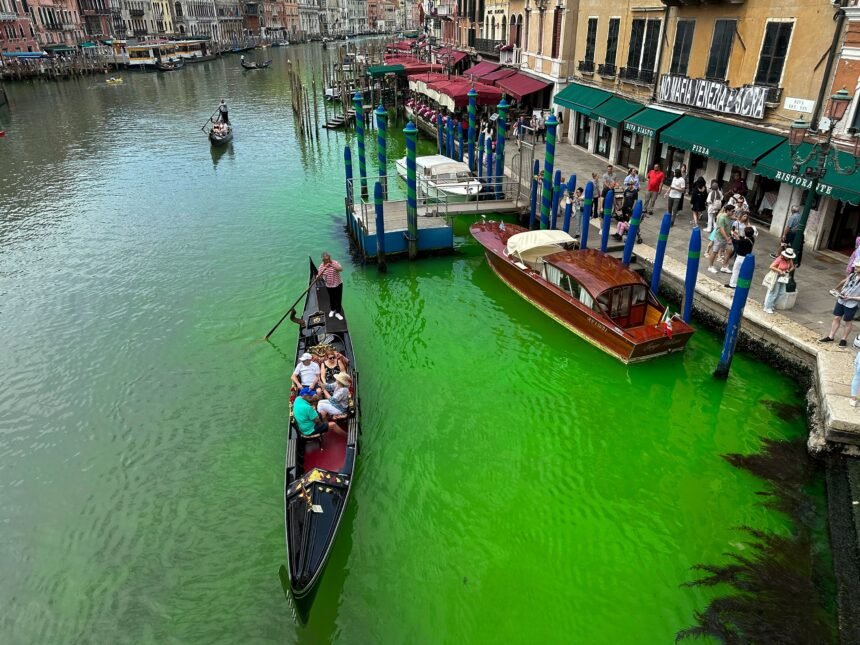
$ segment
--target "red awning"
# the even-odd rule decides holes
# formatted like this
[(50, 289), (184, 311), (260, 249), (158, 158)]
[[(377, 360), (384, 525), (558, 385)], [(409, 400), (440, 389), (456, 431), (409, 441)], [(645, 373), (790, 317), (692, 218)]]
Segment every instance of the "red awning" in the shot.
[(412, 73), (407, 76), (408, 81), (421, 81), (426, 83), (430, 83), (449, 80), (448, 75), (444, 73), (434, 72), (425, 72), (423, 73)]
[(502, 79), (496, 82), (496, 85), (517, 100), (520, 101), (527, 96), (545, 90), (551, 84), (516, 71), (515, 74)]
[[(428, 86), (435, 90), (452, 98), (456, 107), (465, 107), (468, 103), (468, 94), (474, 84), (461, 77), (453, 78), (447, 81), (440, 81), (428, 83)], [(477, 105), (497, 104), (501, 100), (502, 92), (499, 88), (480, 83), (474, 83), (475, 88), (477, 95)]]
[(463, 76), (471, 76), (476, 78), (499, 69), (500, 65), (484, 61), (473, 66), (463, 72)]
[(508, 68), (501, 68), (488, 74), (480, 76), (481, 82), (488, 84), (498, 85), (498, 81), (512, 76), (517, 73), (515, 70)]

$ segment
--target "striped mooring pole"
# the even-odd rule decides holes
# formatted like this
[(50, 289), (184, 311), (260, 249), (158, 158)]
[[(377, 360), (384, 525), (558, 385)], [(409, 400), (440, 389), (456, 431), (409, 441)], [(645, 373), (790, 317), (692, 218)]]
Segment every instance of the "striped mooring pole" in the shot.
[(587, 248), (588, 239), (588, 235), (590, 228), (590, 221), (592, 216), (594, 205), (594, 185), (592, 181), (588, 181), (584, 190), (583, 205), (580, 246), (581, 250)]
[(363, 200), (368, 200), (367, 172), (366, 167), (365, 144), (364, 116), (363, 105), (363, 97), (360, 92), (356, 92), (353, 97), (353, 105), (355, 112), (358, 152), (359, 160), (359, 172), (361, 183), (361, 195)]
[(468, 134), (468, 163), (470, 170), (475, 171), (475, 141), (477, 102), (477, 92), (473, 86), (468, 93), (468, 119), (469, 123)]
[(501, 100), (497, 107), (498, 112), (495, 168), (498, 178), (495, 184), (495, 191), (496, 199), (501, 200), (503, 192), (505, 145), (507, 122), (506, 122), (509, 106), (503, 95)]
[(387, 112), (383, 106), (379, 105), (375, 111), (377, 130), (377, 149), (378, 169), (379, 179), (382, 186), (383, 193), (383, 197), (387, 199)]
[(533, 163), (533, 171), (531, 184), (530, 205), (529, 229), (534, 231), (537, 218), (537, 201), (539, 186), (540, 161), (535, 159)]
[(622, 258), (622, 262), (625, 266), (629, 266), (631, 259), (634, 245), (639, 233), (639, 228), (642, 216), (643, 205), (641, 200), (637, 200), (633, 209)]
[(444, 135), (442, 115), (441, 112), (437, 112), (436, 121), (437, 128), (438, 150), (438, 154), (444, 155)]
[(406, 148), (407, 183), (407, 230), (408, 256), (410, 260), (414, 259), (417, 255), (418, 226), (417, 217), (416, 174), (417, 127), (410, 119), (403, 131), (405, 136)]
[(377, 180), (374, 187), (374, 202), (375, 206), (377, 255), (378, 270), (383, 273), (387, 271), (385, 249), (385, 232), (383, 208), (383, 188), (381, 182)]
[(754, 254), (748, 254), (742, 262), (732, 303), (729, 313), (723, 347), (717, 368), (713, 374), (715, 378), (727, 379), (741, 325), (743, 314), (749, 291), (755, 267), (755, 258)]
[(446, 124), (447, 130), (447, 149), (446, 156), (453, 159), (455, 157), (454, 146), (454, 121), (451, 115), (448, 115)]
[(699, 227), (694, 227), (691, 232), (690, 242), (688, 249), (688, 257), (685, 280), (685, 293), (684, 297), (682, 318), (685, 323), (689, 324), (692, 316), (693, 302), (698, 273), (701, 250), (701, 233)]
[(652, 273), (651, 290), (655, 295), (658, 295), (663, 263), (669, 234), (671, 227), (671, 216), (667, 211), (663, 216), (659, 233)]
[(554, 160), (556, 137), (556, 131), (558, 123), (555, 116), (552, 113), (546, 121), (545, 150), (543, 186), (543, 190), (541, 200), (541, 229), (547, 229), (550, 225), (550, 212), (552, 204)]
[(478, 139), (477, 150), (477, 175), (479, 179), (483, 177), (483, 168), (485, 135), (484, 132), (481, 132)]
[(603, 217), (601, 229), (601, 244), (600, 249), (604, 254), (607, 250), (609, 233), (611, 226), (612, 211), (614, 203), (614, 190), (609, 190), (603, 201)]
[(345, 190), (348, 213), (353, 204), (353, 171), (351, 150), (349, 146), (345, 146), (344, 151), (344, 159), (346, 179)]

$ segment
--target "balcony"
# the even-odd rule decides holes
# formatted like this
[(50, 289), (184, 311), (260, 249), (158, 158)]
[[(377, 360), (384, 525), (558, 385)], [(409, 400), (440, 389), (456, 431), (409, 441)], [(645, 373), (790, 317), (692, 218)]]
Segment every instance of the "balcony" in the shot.
[(765, 98), (765, 102), (767, 105), (776, 106), (780, 105), (783, 91), (783, 88), (777, 87), (767, 87), (767, 93)]
[(653, 70), (630, 68), (620, 68), (618, 74), (618, 78), (625, 82), (648, 85), (654, 85), (656, 75)]
[(614, 78), (617, 74), (617, 69), (616, 65), (612, 64), (602, 64), (598, 66), (598, 73), (601, 77), (608, 78)]
[(136, 37), (144, 37), (148, 35), (148, 30), (146, 29), (134, 29), (132, 33)]
[(578, 63), (577, 68), (580, 73), (589, 75), (593, 75), (594, 71), (594, 61), (584, 60), (580, 60)]
[(476, 51), (483, 54), (487, 54), (498, 57), (500, 47), (505, 43), (500, 40), (476, 38), (475, 41), (475, 47)]
[(130, 17), (135, 18), (142, 18), (144, 15), (144, 10), (140, 9), (130, 9), (129, 12)]
[(13, 22), (18, 20), (19, 16), (14, 12), (10, 12), (0, 11), (0, 22)]
[(73, 23), (63, 23), (62, 28), (67, 31), (72, 31), (76, 30), (80, 28), (80, 25)]

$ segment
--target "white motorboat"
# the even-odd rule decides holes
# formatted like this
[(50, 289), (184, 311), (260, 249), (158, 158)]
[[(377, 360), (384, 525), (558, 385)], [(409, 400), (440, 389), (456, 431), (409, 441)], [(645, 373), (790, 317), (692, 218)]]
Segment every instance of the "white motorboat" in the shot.
[[(470, 170), (467, 164), (442, 155), (430, 155), (416, 157), (416, 186), (418, 197), (424, 197), (452, 203), (460, 203), (477, 199), (482, 187), (481, 183)], [(397, 173), (405, 182), (406, 176), (406, 158), (404, 157), (395, 162)]]

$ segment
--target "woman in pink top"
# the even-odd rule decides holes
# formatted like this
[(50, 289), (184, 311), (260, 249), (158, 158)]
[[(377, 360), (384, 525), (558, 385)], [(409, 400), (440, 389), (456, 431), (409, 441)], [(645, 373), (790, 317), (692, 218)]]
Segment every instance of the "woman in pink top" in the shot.
[(773, 307), (777, 299), (786, 290), (786, 283), (780, 282), (778, 278), (788, 276), (794, 268), (795, 253), (792, 248), (787, 248), (773, 261), (769, 268), (778, 274), (777, 278), (767, 292), (764, 301), (764, 312), (768, 314), (774, 314)]
[(329, 317), (335, 317), (339, 320), (343, 320), (342, 309), (342, 290), (343, 286), (340, 274), (342, 267), (338, 262), (331, 259), (329, 253), (323, 252), (321, 257), (323, 261), (318, 270), (317, 279), (322, 279), (325, 285), (329, 298), (330, 308)]

